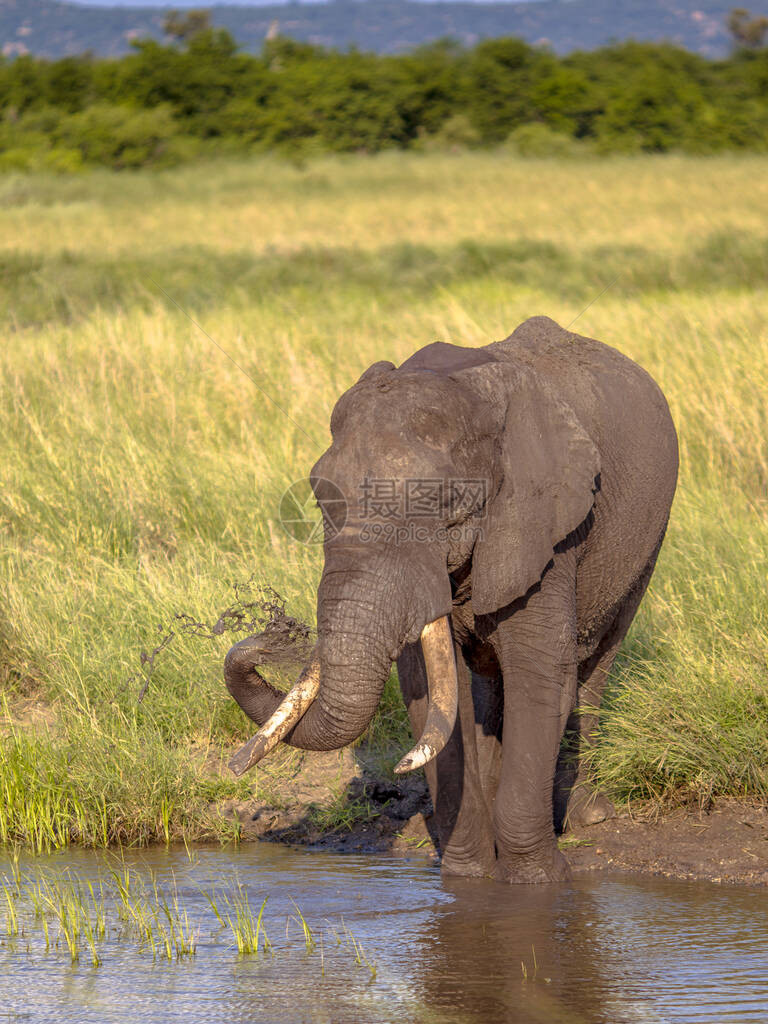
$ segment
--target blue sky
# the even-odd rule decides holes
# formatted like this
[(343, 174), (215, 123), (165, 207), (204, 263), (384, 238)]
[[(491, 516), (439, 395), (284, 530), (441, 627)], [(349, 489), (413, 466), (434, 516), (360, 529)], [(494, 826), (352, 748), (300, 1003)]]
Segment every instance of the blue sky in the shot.
[[(116, 7), (128, 8), (133, 7), (166, 7), (176, 9), (181, 9), (186, 7), (197, 8), (208, 8), (221, 5), (234, 6), (260, 6), (290, 3), (292, 0), (199, 0), (178, 0), (174, 4), (173, 0), (70, 0), (68, 1), (83, 6)], [(322, 3), (326, 0), (300, 0), (301, 3)]]
[[(199, 7), (208, 8), (224, 4), (230, 6), (253, 6), (278, 5), (288, 3), (292, 0), (178, 0), (174, 4), (173, 0), (71, 0), (69, 1), (83, 6), (116, 7), (164, 7), (178, 9), (188, 7)], [(326, 0), (300, 0), (301, 4), (314, 3), (322, 3)], [(455, 2), (455, 0), (419, 0), (419, 2)], [(517, 2), (535, 2), (535, 0), (517, 0)], [(493, 2), (510, 2), (510, 0), (493, 0)], [(483, 2), (483, 0), (470, 0), (470, 2)], [(367, 0), (375, 4), (376, 0)]]

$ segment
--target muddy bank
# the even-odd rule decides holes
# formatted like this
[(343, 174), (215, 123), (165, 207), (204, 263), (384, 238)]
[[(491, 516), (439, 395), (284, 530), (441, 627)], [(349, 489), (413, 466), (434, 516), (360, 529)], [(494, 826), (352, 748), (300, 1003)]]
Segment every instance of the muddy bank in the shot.
[[(239, 819), (244, 839), (296, 844), (343, 852), (372, 852), (439, 860), (430, 831), (431, 804), (424, 779), (417, 774), (393, 781), (383, 769), (381, 758), (357, 749), (326, 753), (291, 753), (281, 761), (270, 761), (253, 772), (253, 798), (240, 802), (229, 801), (217, 807), (218, 813)], [(602, 870), (625, 870), (674, 878), (768, 886), (768, 809), (746, 802), (722, 799), (707, 811), (679, 810), (665, 816), (643, 809), (619, 812), (618, 818), (562, 835), (561, 846), (576, 874)]]
[(609, 869), (623, 869), (674, 878), (768, 886), (768, 812), (765, 808), (732, 800), (718, 801), (708, 812), (681, 810), (657, 819), (646, 815), (622, 813), (615, 819), (569, 833), (562, 840), (563, 848), (575, 872)]
[(380, 757), (358, 750), (346, 750), (329, 752), (292, 752), (275, 764), (271, 756), (252, 771), (253, 797), (245, 801), (227, 801), (216, 808), (216, 812), (239, 819), (243, 838), (312, 846), (321, 849), (349, 852), (404, 853), (417, 850), (420, 856), (438, 859), (428, 828), (432, 808), (425, 780), (421, 772), (393, 780), (382, 766)]

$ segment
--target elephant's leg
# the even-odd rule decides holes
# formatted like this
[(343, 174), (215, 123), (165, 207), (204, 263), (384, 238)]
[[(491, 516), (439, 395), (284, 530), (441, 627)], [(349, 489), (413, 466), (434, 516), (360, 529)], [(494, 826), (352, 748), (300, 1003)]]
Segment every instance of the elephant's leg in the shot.
[(538, 588), (516, 603), (498, 620), (494, 640), (504, 680), (504, 710), (502, 771), (496, 799), (494, 817), (497, 851), (497, 877), (507, 882), (541, 882), (562, 880), (569, 876), (568, 864), (559, 850), (553, 828), (553, 783), (561, 738), (576, 695), (577, 674), (575, 594), (575, 558), (570, 551), (555, 556), (555, 561)]
[[(457, 671), (459, 687), (458, 716), (451, 738), (439, 755), (424, 767), (434, 808), (434, 818), (444, 871), (455, 874), (477, 876), (492, 875), (495, 867), (495, 853), (492, 827), (480, 780), (475, 741), (475, 730), (469, 672), (461, 655), (457, 650)], [(416, 737), (422, 733), (427, 711), (427, 676), (420, 644), (406, 645), (397, 662), (398, 673), (413, 732)]]
[[(589, 779), (587, 770), (581, 765), (580, 759), (589, 744), (598, 724), (597, 712), (574, 711), (566, 724), (570, 734), (568, 749), (561, 753), (555, 780), (554, 809), (555, 826), (560, 830), (595, 824), (616, 816), (612, 802), (594, 787)], [(579, 667), (578, 706), (599, 709), (607, 679), (624, 636), (613, 632), (613, 628), (593, 656)]]
[(503, 683), (500, 675), (488, 675), (469, 669), (471, 676), (472, 693), (475, 718), (475, 740), (481, 786), (491, 818), (493, 818), (493, 812), (501, 771), (502, 753)]
[(572, 748), (564, 754), (558, 767), (555, 791), (555, 822), (564, 829), (595, 824), (615, 816), (615, 810), (610, 800), (592, 786), (586, 770), (580, 765), (580, 758), (593, 741), (598, 724), (598, 710), (601, 704), (606, 684), (617, 654), (645, 593), (654, 568), (658, 552), (657, 548), (644, 571), (626, 598), (610, 627), (593, 654), (579, 666), (578, 707), (596, 709), (588, 712), (575, 711), (566, 724), (573, 738)]

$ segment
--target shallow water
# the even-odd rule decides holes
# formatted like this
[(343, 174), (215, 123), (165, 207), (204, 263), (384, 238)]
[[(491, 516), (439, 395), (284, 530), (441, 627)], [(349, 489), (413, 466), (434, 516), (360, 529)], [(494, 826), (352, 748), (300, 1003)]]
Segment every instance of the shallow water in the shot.
[[(94, 968), (85, 954), (73, 965), (64, 946), (45, 946), (39, 922), (20, 914), (20, 935), (10, 938), (0, 888), (0, 1021), (155, 1022), (355, 1022), (535, 1022), (581, 1024), (637, 1022), (768, 1022), (768, 891), (603, 874), (559, 886), (511, 887), (488, 881), (442, 881), (438, 869), (414, 861), (308, 852), (260, 843), (237, 850), (212, 848), (124, 853), (124, 862), (177, 896), (197, 934), (196, 955), (179, 960), (155, 959), (127, 935), (107, 897), (107, 933), (99, 945), (102, 964)], [(218, 921), (203, 891), (232, 892), (237, 879), (245, 888), (255, 911), (268, 896), (264, 917), (272, 952), (239, 956), (231, 932)], [(96, 854), (68, 851), (48, 857), (21, 859), (19, 869), (27, 879), (69, 871), (86, 880), (105, 877), (113, 861)], [(308, 953), (296, 907), (314, 932), (315, 948)], [(0, 874), (13, 889), (11, 862), (0, 855)]]

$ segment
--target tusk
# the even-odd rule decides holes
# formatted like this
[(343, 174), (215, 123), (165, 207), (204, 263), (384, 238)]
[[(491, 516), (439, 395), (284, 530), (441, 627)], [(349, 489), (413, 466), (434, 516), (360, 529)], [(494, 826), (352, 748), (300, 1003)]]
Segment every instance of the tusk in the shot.
[(277, 709), (257, 733), (230, 760), (229, 767), (236, 776), (240, 776), (275, 748), (280, 741), (292, 730), (316, 698), (320, 687), (320, 668), (318, 659), (313, 657), (292, 688), (285, 696)]
[(455, 657), (449, 617), (445, 616), (423, 627), (421, 642), (427, 674), (429, 702), (426, 723), (420, 739), (411, 751), (403, 757), (394, 770), (399, 775), (423, 766), (433, 758), (443, 749), (451, 735), (456, 720), (458, 701), (458, 683)]

